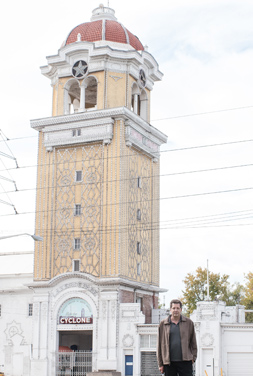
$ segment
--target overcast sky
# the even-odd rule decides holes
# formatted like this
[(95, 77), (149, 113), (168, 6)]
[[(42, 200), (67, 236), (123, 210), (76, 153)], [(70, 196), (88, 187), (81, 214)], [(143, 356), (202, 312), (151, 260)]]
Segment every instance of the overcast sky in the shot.
[[(182, 281), (188, 272), (194, 272), (198, 266), (205, 267), (208, 259), (211, 271), (230, 275), (230, 282), (244, 282), (244, 273), (252, 272), (253, 216), (253, 127), (252, 123), (253, 107), (252, 97), (253, 93), (253, 2), (245, 0), (179, 0), (175, 1), (161, 0), (154, 1), (134, 0), (122, 1), (110, 0), (109, 4), (115, 11), (119, 21), (149, 47), (149, 51), (156, 59), (164, 76), (162, 82), (155, 83), (151, 101), (151, 124), (168, 135), (168, 142), (161, 150), (161, 286), (170, 290), (166, 294), (166, 305), (173, 297), (180, 297), (184, 286)], [(56, 54), (71, 29), (77, 25), (90, 20), (92, 10), (101, 2), (77, 0), (73, 3), (63, 0), (37, 2), (29, 0), (6, 2), (0, 17), (1, 39), (1, 132), (12, 140), (6, 143), (0, 141), (0, 152), (15, 156), (20, 168), (15, 170), (15, 161), (0, 155), (0, 175), (6, 179), (0, 178), (0, 236), (34, 231), (35, 192), (37, 153), (37, 132), (30, 128), (30, 119), (51, 116), (52, 89), (49, 80), (41, 75), (39, 67), (46, 64), (46, 56)], [(0, 257), (0, 273), (32, 271), (32, 255), (13, 257)], [(1, 240), (0, 252), (33, 250), (33, 240), (28, 237)], [(4, 193), (14, 190), (14, 184), (5, 179), (15, 180), (20, 192)], [(13, 204), (18, 213), (31, 213), (14, 215), (13, 207), (2, 202)]]

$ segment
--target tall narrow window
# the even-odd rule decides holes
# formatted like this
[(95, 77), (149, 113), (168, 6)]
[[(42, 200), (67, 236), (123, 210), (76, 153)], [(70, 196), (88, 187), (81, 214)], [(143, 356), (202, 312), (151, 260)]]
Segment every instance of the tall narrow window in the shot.
[(141, 177), (138, 177), (137, 180), (137, 187), (140, 188), (141, 188)]
[(79, 250), (81, 247), (80, 238), (75, 238), (74, 241), (74, 248), (75, 250)]
[(28, 316), (31, 316), (29, 317), (33, 316), (33, 304), (29, 304), (28, 309)]
[(139, 276), (141, 273), (141, 264), (139, 263), (137, 263), (137, 275)]
[(80, 271), (80, 260), (73, 260), (73, 271), (75, 272)]
[(79, 204), (75, 204), (74, 215), (76, 216), (80, 216), (81, 214), (81, 205)]
[(76, 182), (78, 182), (82, 181), (82, 171), (76, 171), (76, 180), (75, 178)]
[(141, 210), (139, 209), (137, 209), (137, 220), (140, 221), (141, 219)]
[(137, 254), (141, 254), (141, 243), (139, 242), (137, 242)]

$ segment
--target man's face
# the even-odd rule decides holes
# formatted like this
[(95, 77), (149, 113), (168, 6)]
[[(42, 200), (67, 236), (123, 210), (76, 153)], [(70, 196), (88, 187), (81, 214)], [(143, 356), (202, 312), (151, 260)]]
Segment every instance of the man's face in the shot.
[(173, 318), (179, 318), (182, 311), (182, 307), (181, 309), (180, 304), (178, 304), (172, 303), (172, 307), (170, 308), (170, 312)]

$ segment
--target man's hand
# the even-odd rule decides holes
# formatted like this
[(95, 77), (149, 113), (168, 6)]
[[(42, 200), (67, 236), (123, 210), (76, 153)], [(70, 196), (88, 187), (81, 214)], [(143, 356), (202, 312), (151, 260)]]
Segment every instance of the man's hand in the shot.
[(162, 366), (160, 367), (159, 368), (160, 371), (163, 375), (164, 371), (164, 367)]

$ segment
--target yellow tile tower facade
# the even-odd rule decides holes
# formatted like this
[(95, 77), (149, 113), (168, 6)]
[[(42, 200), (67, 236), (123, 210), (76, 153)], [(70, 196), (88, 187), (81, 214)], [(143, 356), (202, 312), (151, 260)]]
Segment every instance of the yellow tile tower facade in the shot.
[[(48, 281), (61, 274), (77, 271), (90, 274), (99, 278), (120, 277), (150, 285), (158, 286), (159, 282), (159, 147), (167, 138), (149, 124), (150, 112), (150, 95), (154, 82), (163, 78), (155, 60), (143, 47), (139, 40), (123, 27), (120, 36), (116, 26), (120, 25), (116, 20), (113, 9), (100, 7), (93, 12), (91, 22), (79, 26), (72, 30), (57, 55), (48, 58), (48, 65), (42, 68), (42, 73), (51, 79), (53, 90), (53, 113), (51, 118), (35, 120), (31, 122), (33, 128), (39, 131), (39, 142), (36, 221), (36, 229), (44, 238), (43, 244), (36, 245), (34, 268), (34, 281)], [(102, 40), (89, 42), (100, 25)], [(107, 34), (112, 36), (113, 41), (106, 40)], [(132, 45), (137, 46), (138, 52)]]

